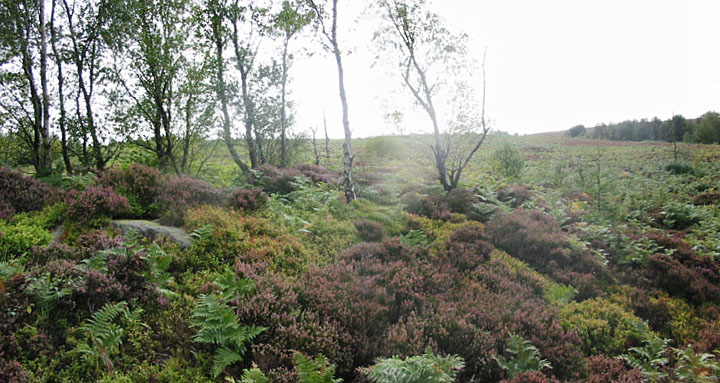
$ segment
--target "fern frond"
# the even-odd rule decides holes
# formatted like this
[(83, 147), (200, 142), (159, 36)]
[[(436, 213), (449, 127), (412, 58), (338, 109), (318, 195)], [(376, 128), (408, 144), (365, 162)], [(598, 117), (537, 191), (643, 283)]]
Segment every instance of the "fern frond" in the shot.
[(126, 302), (119, 302), (115, 304), (106, 304), (92, 315), (80, 328), (88, 333), (91, 341), (91, 345), (77, 348), (78, 351), (87, 355), (92, 359), (96, 360), (102, 360), (108, 370), (112, 369), (113, 365), (110, 357), (117, 352), (122, 342), (122, 338), (124, 331), (122, 327), (112, 321), (119, 316), (128, 317), (132, 317)]
[(239, 353), (227, 347), (220, 347), (216, 352), (213, 359), (213, 363), (212, 372), (213, 376), (217, 377), (224, 371), (226, 367), (236, 362), (242, 361), (242, 355)]
[(201, 295), (197, 305), (191, 316), (191, 326), (197, 331), (193, 338), (196, 343), (212, 344), (219, 346), (214, 358), (213, 373), (217, 377), (228, 365), (242, 360), (242, 356), (247, 349), (247, 345), (266, 328), (251, 326), (247, 327), (240, 324), (237, 317), (230, 307), (225, 303), (224, 299), (216, 295)]
[(244, 370), (243, 374), (241, 378), (240, 383), (268, 383), (268, 379), (266, 375), (254, 364), (252, 368)]

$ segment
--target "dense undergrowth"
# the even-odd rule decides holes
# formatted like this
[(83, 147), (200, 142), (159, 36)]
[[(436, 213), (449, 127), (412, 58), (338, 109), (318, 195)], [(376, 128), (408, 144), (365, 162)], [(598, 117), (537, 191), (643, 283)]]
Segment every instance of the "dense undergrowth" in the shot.
[[(336, 185), (338, 173), (309, 164), (288, 169), (262, 168), (242, 184), (171, 176), (141, 164), (115, 168), (97, 177), (74, 177), (48, 184), (2, 167), (0, 176), (0, 382), (338, 382), (447, 382), (717, 382), (720, 344), (720, 233), (718, 148), (694, 145), (681, 164), (667, 160), (669, 148), (660, 144), (598, 146), (600, 141), (520, 139), (517, 145), (499, 144), (498, 154), (488, 150), (468, 170), (467, 185), (446, 195), (438, 191), (405, 141), (414, 138), (378, 138), (364, 142), (365, 158), (358, 161), (361, 198), (347, 205)], [(143, 218), (183, 227), (193, 239), (186, 249), (164, 238), (144, 239), (131, 232), (123, 236), (110, 222), (118, 218)]]

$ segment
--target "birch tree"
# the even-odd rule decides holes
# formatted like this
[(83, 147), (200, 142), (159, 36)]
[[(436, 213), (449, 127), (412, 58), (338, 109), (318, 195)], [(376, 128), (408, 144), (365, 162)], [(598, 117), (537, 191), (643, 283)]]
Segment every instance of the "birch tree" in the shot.
[[(433, 137), (432, 154), (439, 181), (445, 191), (450, 191), (458, 187), (463, 172), (484, 142), (490, 130), (485, 114), (485, 56), (481, 65), (482, 84), (479, 96), (468, 80), (474, 68), (467, 58), (466, 46), (467, 36), (462, 34), (452, 34), (443, 24), (437, 14), (428, 11), (425, 0), (381, 0), (380, 5), (387, 24), (375, 35), (381, 46), (393, 49), (398, 58), (398, 65), (404, 86), (415, 101), (427, 115), (433, 127)], [(441, 120), (444, 115), (448, 121)]]
[(323, 3), (313, 0), (307, 0), (310, 7), (315, 11), (316, 17), (316, 22), (323, 37), (323, 46), (325, 50), (332, 53), (335, 59), (338, 72), (338, 82), (339, 94), (342, 107), (342, 120), (345, 139), (343, 145), (343, 186), (345, 198), (348, 203), (356, 198), (353, 182), (353, 163), (354, 157), (352, 149), (352, 133), (350, 129), (348, 106), (344, 80), (344, 70), (342, 60), (342, 52), (339, 44), (338, 35), (338, 0), (328, 0)]

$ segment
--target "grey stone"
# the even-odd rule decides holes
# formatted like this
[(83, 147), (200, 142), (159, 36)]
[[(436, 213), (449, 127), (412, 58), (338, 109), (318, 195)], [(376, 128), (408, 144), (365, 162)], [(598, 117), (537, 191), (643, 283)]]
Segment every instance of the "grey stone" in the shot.
[(189, 246), (191, 242), (191, 239), (188, 233), (181, 228), (169, 226), (163, 226), (156, 222), (145, 220), (114, 220), (112, 224), (124, 234), (132, 230), (136, 232), (143, 237), (153, 239), (159, 235), (165, 237), (178, 244), (183, 249)]

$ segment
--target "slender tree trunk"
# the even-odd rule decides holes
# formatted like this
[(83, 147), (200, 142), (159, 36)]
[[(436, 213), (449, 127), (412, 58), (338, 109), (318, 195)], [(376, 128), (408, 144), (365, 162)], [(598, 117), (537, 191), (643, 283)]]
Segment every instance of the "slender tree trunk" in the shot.
[(38, 175), (43, 176), (48, 175), (52, 172), (51, 149), (51, 144), (49, 128), (50, 121), (49, 108), (49, 100), (47, 78), (47, 38), (45, 20), (45, 0), (40, 0), (39, 5), (39, 18), (40, 44), (40, 75), (42, 94), (42, 122), (40, 132), (39, 156), (41, 165), (39, 169)]
[(50, 24), (51, 32), (51, 44), (57, 67), (58, 91), (58, 98), (60, 111), (59, 121), (58, 121), (61, 134), (61, 150), (67, 174), (73, 174), (73, 169), (69, 154), (67, 139), (67, 118), (64, 97), (64, 77), (62, 65), (63, 61), (61, 56), (57, 48), (57, 32), (55, 28), (54, 22), (56, 6), (56, 0), (52, 0), (51, 20)]
[(330, 158), (329, 139), (327, 127), (327, 124), (324, 112), (323, 114), (324, 131), (325, 137), (325, 153), (326, 161), (329, 161)]
[(190, 93), (186, 101), (185, 110), (185, 133), (183, 139), (183, 146), (181, 162), (180, 166), (183, 172), (186, 173), (188, 172), (188, 159), (190, 150), (190, 146), (192, 138), (192, 134), (191, 125), (192, 117), (193, 97)]
[(253, 128), (255, 124), (255, 117), (254, 106), (249, 93), (249, 87), (248, 83), (249, 73), (247, 68), (238, 68), (241, 73), (241, 88), (243, 101), (243, 105), (245, 110), (245, 117), (244, 121), (245, 127), (245, 139), (248, 147), (248, 151), (252, 168), (254, 169), (258, 166), (257, 151), (257, 145), (254, 138)]
[(174, 170), (177, 175), (181, 174), (174, 152), (173, 153), (174, 145), (171, 127), (171, 116), (169, 110), (171, 110), (171, 105), (168, 105), (167, 108), (160, 107), (162, 121), (162, 125), (164, 129), (165, 142), (164, 146), (166, 159), (168, 159)]
[(222, 37), (219, 30), (220, 26), (214, 24), (213, 29), (213, 37), (216, 49), (216, 91), (220, 102), (223, 115), (223, 138), (234, 162), (238, 165), (244, 174), (249, 174), (250, 170), (246, 164), (242, 161), (233, 144), (230, 126), (230, 118), (228, 110), (228, 103), (226, 91), (226, 86), (224, 78), (224, 60), (222, 56), (223, 46)]
[(316, 138), (316, 128), (311, 128), (312, 134), (312, 143), (316, 166), (320, 166), (320, 155), (318, 149)]
[(345, 138), (343, 146), (343, 185), (346, 202), (349, 203), (356, 198), (353, 182), (353, 163), (354, 157), (352, 153), (352, 136), (350, 128), (348, 106), (344, 82), (344, 73), (341, 56), (341, 52), (338, 45), (337, 38), (337, 4), (338, 0), (333, 0), (333, 20), (331, 36), (331, 42), (335, 58), (338, 71), (338, 79), (339, 93), (342, 106), (342, 111), (343, 115), (342, 119)]
[(287, 167), (287, 155), (286, 132), (287, 125), (286, 114), (286, 90), (288, 66), (288, 60), (287, 55), (290, 36), (286, 36), (283, 47), (282, 66), (281, 93), (281, 111), (280, 115), (281, 131), (281, 167)]

